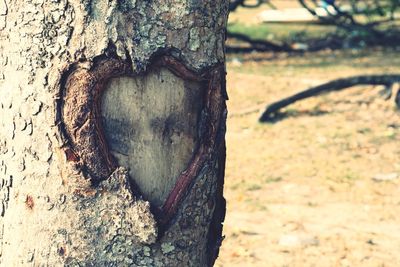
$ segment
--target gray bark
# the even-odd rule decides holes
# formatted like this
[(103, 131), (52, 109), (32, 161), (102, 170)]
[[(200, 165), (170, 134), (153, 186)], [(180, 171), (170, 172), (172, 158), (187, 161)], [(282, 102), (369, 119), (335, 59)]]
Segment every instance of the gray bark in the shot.
[(20, 1), (0, 0), (0, 266), (212, 266), (218, 254), (225, 209), (222, 193), (225, 157), (224, 139), (226, 110), (225, 99), (224, 40), (229, 1), (225, 0), (200, 1), (194, 0), (147, 1), (143, 0), (109, 1), (92, 0)]

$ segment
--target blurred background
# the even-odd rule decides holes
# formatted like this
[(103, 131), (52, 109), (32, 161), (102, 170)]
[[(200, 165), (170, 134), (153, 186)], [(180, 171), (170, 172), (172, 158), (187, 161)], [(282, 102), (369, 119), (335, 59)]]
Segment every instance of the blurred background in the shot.
[[(228, 207), (224, 230), (225, 237), (216, 266), (400, 266), (400, 166), (399, 157), (400, 121), (398, 107), (400, 100), (398, 92), (400, 77), (399, 38), (400, 0), (332, 1), (295, 0), (249, 1), (232, 1), (227, 43), (228, 105), (227, 158), (225, 192)], [(307, 91), (305, 99), (276, 110), (265, 113), (267, 105), (316, 86), (317, 90)], [(258, 121), (264, 112), (263, 122)]]

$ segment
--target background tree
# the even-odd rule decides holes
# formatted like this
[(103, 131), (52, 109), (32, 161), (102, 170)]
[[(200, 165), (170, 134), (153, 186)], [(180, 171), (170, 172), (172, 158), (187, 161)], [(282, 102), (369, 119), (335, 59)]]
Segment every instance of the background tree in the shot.
[[(266, 38), (255, 38), (245, 32), (232, 31), (233, 26), (229, 28), (228, 37), (246, 44), (246, 46), (228, 46), (228, 52), (247, 52), (256, 51), (293, 52), (316, 51), (327, 49), (337, 49), (353, 47), (378, 46), (396, 46), (399, 41), (399, 33), (398, 26), (400, 17), (396, 14), (400, 6), (400, 1), (396, 0), (375, 1), (351, 0), (322, 1), (320, 0), (297, 0), (298, 8), (302, 7), (315, 17), (314, 21), (304, 21), (308, 24), (318, 24), (319, 31), (321, 32), (320, 36), (309, 35), (307, 31), (296, 34), (292, 33), (290, 38), (286, 40), (280, 39), (271, 40)], [(272, 9), (280, 10), (279, 1), (255, 1), (250, 0), (240, 1), (232, 0), (230, 6), (231, 11), (235, 11), (240, 7), (248, 8), (263, 7), (267, 10)], [(293, 17), (296, 17), (296, 10), (301, 12), (300, 18), (304, 16), (304, 12), (296, 8), (293, 12)], [(290, 23), (282, 24), (282, 27), (292, 31)], [(266, 14), (264, 23), (269, 26), (268, 21), (268, 17)]]
[[(347, 48), (360, 48), (372, 46), (397, 47), (399, 39), (398, 16), (397, 12), (400, 5), (400, 1), (396, 0), (376, 1), (340, 0), (300, 0), (290, 4), (290, 8), (286, 7), (290, 1), (284, 3), (276, 1), (230, 1), (230, 10), (235, 12), (239, 7), (248, 8), (265, 7), (265, 12), (258, 11), (259, 19), (254, 21), (252, 26), (230, 24), (228, 28), (228, 37), (234, 40), (226, 51), (235, 53), (256, 51), (263, 52), (281, 52), (298, 53)], [(279, 111), (295, 102), (329, 92), (338, 91), (360, 85), (382, 85), (386, 88), (380, 93), (388, 100), (393, 93), (397, 107), (399, 103), (399, 93), (395, 90), (399, 77), (398, 73), (370, 75), (360, 75), (336, 79), (308, 89), (269, 104), (259, 119), (262, 122), (274, 122), (283, 118), (285, 114)], [(277, 34), (277, 28), (281, 32), (286, 32), (287, 39), (273, 37)], [(302, 24), (306, 30), (300, 31), (297, 24)], [(275, 9), (272, 13), (267, 9)], [(264, 34), (265, 38), (259, 38)], [(263, 34), (258, 34), (259, 30)], [(248, 29), (247, 33), (244, 29)]]
[(84, 0), (60, 1), (31, 1), (15, 2), (0, 0), (0, 256), (0, 266), (43, 265), (128, 266), (211, 266), (218, 254), (225, 208), (222, 192), (225, 156), (224, 134), (225, 130), (225, 94), (224, 46), (228, 1), (88, 1)]
[[(370, 43), (392, 45), (399, 40), (397, 38), (398, 32), (398, 17), (396, 16), (396, 12), (400, 6), (400, 1), (396, 0), (372, 1), (361, 1), (357, 0), (343, 1), (327, 1), (305, 0), (299, 0), (299, 3), (313, 15), (326, 24), (334, 25), (343, 30), (348, 34), (355, 36), (359, 39)], [(323, 17), (321, 13), (317, 11), (322, 8), (327, 12)]]

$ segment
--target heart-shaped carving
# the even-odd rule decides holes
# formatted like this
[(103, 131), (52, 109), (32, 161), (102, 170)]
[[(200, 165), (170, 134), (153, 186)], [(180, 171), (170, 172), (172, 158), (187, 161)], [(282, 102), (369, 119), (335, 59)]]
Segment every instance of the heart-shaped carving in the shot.
[(139, 188), (144, 197), (157, 207), (162, 205), (175, 184), (176, 180), (189, 164), (197, 148), (198, 134), (198, 122), (202, 108), (205, 88), (200, 82), (186, 81), (177, 76), (165, 68), (152, 68), (145, 76), (125, 77), (113, 78), (106, 87), (102, 99), (101, 109), (103, 120), (103, 127), (107, 143), (113, 156), (117, 159), (118, 165), (125, 167), (129, 170), (129, 176)]
[[(206, 162), (212, 155), (217, 136), (218, 129), (225, 107), (223, 66), (218, 66), (198, 73), (190, 70), (178, 60), (170, 56), (161, 56), (148, 67), (149, 71), (142, 73), (132, 73), (129, 63), (115, 58), (97, 58), (89, 69), (86, 64), (74, 64), (65, 75), (65, 84), (61, 87), (63, 95), (59, 110), (60, 129), (68, 141), (65, 149), (68, 160), (75, 162), (94, 183), (107, 179), (119, 164), (129, 168), (131, 177), (152, 204), (162, 209), (161, 222), (166, 222), (173, 215), (192, 182)], [(123, 106), (128, 101), (130, 105)], [(102, 115), (106, 119), (102, 122)]]

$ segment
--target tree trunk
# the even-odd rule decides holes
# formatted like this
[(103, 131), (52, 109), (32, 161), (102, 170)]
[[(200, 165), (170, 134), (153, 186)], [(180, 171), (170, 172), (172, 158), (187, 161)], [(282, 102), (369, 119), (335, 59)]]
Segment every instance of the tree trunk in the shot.
[(0, 0), (0, 266), (212, 266), (218, 254), (225, 211), (225, 201), (222, 195), (225, 157), (225, 130), (226, 108), (224, 53), (225, 32), (229, 0), (116, 1), (84, 0), (62, 0), (52, 1), (34, 0), (20, 1)]

